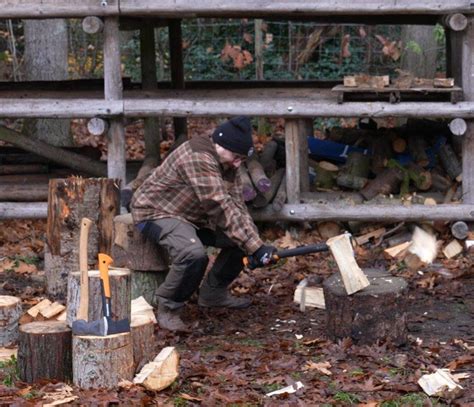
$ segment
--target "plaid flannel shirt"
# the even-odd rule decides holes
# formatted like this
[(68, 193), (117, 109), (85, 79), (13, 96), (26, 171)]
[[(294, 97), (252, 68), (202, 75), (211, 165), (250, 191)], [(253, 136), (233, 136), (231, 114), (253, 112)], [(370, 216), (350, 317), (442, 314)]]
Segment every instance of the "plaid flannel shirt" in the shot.
[(224, 172), (218, 160), (214, 145), (209, 137), (197, 136), (184, 143), (169, 155), (160, 166), (156, 168), (153, 172), (135, 192), (132, 200), (131, 211), (135, 223), (169, 217), (179, 219), (201, 227), (206, 227), (214, 230), (218, 227), (247, 254), (253, 254), (263, 243), (259, 236), (258, 231), (247, 209), (242, 196), (242, 183), (237, 171), (233, 169)]

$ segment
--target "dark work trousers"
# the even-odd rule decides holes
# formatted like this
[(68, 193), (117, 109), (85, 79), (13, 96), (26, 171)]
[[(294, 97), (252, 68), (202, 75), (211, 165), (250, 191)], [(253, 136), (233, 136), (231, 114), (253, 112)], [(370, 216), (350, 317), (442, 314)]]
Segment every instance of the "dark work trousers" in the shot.
[(184, 304), (198, 288), (204, 275), (208, 262), (205, 246), (212, 246), (222, 249), (216, 259), (207, 277), (210, 287), (227, 287), (239, 274), (243, 268), (243, 262), (244, 252), (240, 249), (220, 230), (215, 232), (208, 229), (198, 229), (190, 224), (174, 218), (165, 218), (152, 221), (141, 222), (138, 226), (142, 233), (167, 250), (171, 261), (171, 267), (164, 282), (159, 286), (157, 294), (160, 298), (160, 303), (172, 309), (181, 308)]

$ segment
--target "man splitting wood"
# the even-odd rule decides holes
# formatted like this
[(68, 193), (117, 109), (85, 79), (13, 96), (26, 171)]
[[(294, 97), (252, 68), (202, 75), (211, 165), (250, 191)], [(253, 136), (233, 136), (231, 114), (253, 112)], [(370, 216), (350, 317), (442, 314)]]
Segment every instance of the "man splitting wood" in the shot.
[[(173, 331), (188, 331), (180, 316), (186, 302), (199, 287), (198, 305), (205, 307), (245, 308), (251, 304), (251, 299), (232, 296), (227, 288), (243, 269), (243, 259), (245, 255), (252, 255), (258, 267), (271, 263), (276, 247), (264, 244), (243, 200), (241, 180), (237, 168), (254, 152), (250, 120), (245, 117), (236, 117), (219, 125), (211, 135), (195, 136), (178, 147), (151, 174), (135, 192), (131, 204), (131, 212), (136, 225), (142, 233), (167, 250), (171, 260), (171, 267), (165, 280), (158, 289), (158, 322), (161, 328)], [(203, 279), (208, 262), (205, 246), (222, 248), (207, 276)]]

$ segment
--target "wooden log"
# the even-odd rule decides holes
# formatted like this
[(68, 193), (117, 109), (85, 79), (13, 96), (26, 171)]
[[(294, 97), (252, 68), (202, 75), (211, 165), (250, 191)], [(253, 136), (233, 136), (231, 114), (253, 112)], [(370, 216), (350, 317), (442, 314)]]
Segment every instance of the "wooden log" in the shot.
[(148, 271), (152, 272), (159, 271), (167, 272), (168, 268), (168, 257), (166, 251), (158, 245), (154, 241), (147, 238), (134, 226), (131, 214), (124, 214), (113, 217), (113, 239), (112, 256), (114, 259), (114, 265), (118, 267), (124, 267), (136, 271)]
[(329, 239), (327, 243), (332, 254), (335, 259), (339, 269), (340, 274), (343, 280), (344, 286), (348, 295), (354, 294), (370, 285), (369, 281), (355, 260), (352, 246), (349, 234), (343, 234)]
[(432, 182), (432, 189), (435, 191), (445, 192), (452, 186), (452, 182), (446, 177), (436, 172), (432, 172), (431, 174)]
[(0, 202), (0, 219), (45, 219), (47, 216), (47, 202)]
[(254, 158), (247, 160), (246, 164), (249, 175), (253, 183), (257, 190), (264, 193), (271, 189), (271, 181), (266, 175), (262, 166), (255, 156)]
[(178, 376), (179, 359), (179, 355), (174, 347), (165, 347), (155, 358), (153, 361), (144, 366), (138, 375), (133, 380), (134, 384), (142, 384), (147, 390), (159, 391), (171, 385)]
[(104, 24), (102, 19), (98, 17), (94, 16), (86, 16), (82, 21), (82, 28), (85, 33), (90, 34), (96, 34), (102, 32), (104, 27)]
[(392, 148), (390, 139), (387, 137), (381, 137), (380, 135), (372, 137), (371, 147), (372, 149), (372, 157), (371, 162), (370, 169), (373, 174), (377, 175), (383, 172), (385, 168), (386, 163), (392, 156)]
[(406, 151), (407, 147), (407, 142), (404, 138), (400, 137), (396, 137), (392, 142), (392, 150), (396, 153), (400, 154)]
[(287, 199), (286, 184), (286, 173), (283, 177), (279, 187), (275, 196), (273, 200), (272, 205), (273, 210), (278, 211), (280, 211), (283, 207)]
[(154, 354), (155, 354), (156, 340), (154, 333), (155, 324), (144, 316), (132, 316), (131, 323), (131, 329), (133, 352), (133, 372), (136, 373), (147, 363), (151, 361)]
[(367, 184), (368, 183), (368, 179), (355, 175), (347, 173), (341, 173), (337, 175), (336, 181), (337, 185), (341, 187), (356, 190), (360, 190), (364, 188)]
[(261, 153), (260, 152), (259, 160), (266, 174), (269, 174), (269, 170), (272, 170), (275, 162), (274, 158), (277, 150), (278, 149), (278, 145), (276, 141), (272, 139), (265, 144)]
[(348, 337), (358, 344), (373, 344), (379, 341), (387, 341), (399, 346), (407, 341), (406, 310), (406, 302), (407, 284), (405, 280), (399, 277), (395, 277), (385, 271), (373, 269), (364, 270), (370, 281), (370, 286), (348, 297), (340, 274), (335, 274), (324, 281), (323, 285), (326, 308), (326, 331), (329, 338), (334, 341)]
[(427, 146), (426, 142), (422, 136), (418, 135), (411, 135), (408, 139), (408, 149), (410, 154), (412, 158), (415, 163), (422, 167), (426, 167), (429, 163), (429, 158), (426, 152)]
[(43, 142), (23, 135), (15, 131), (2, 126), (0, 126), (0, 140), (7, 142), (28, 151), (47, 158), (52, 161), (60, 164), (72, 169), (96, 176), (106, 176), (106, 168), (104, 164), (75, 153), (70, 152), (60, 148), (49, 145)]
[(418, 165), (414, 163), (410, 163), (407, 167), (409, 177), (413, 182), (417, 190), (426, 191), (430, 189), (432, 185), (432, 179), (431, 172), (422, 168)]
[(5, 184), (0, 184), (0, 201), (32, 202), (38, 201), (42, 201), (46, 202), (48, 197), (48, 186), (47, 182), (42, 184), (22, 184), (18, 185), (12, 184), (8, 184), (8, 186)]
[[(111, 312), (113, 320), (120, 320), (126, 318), (131, 319), (131, 283), (132, 279), (130, 269), (110, 267), (109, 271), (111, 295)], [(103, 314), (101, 290), (101, 282), (100, 275), (98, 270), (88, 270), (89, 281), (88, 318), (89, 322), (98, 320), (102, 318)], [(67, 292), (67, 315), (66, 319), (68, 326), (71, 326), (73, 321), (77, 318), (77, 313), (79, 309), (80, 297), (80, 271), (69, 272)]]
[(3, 164), (0, 168), (0, 175), (19, 174), (35, 174), (44, 173), (48, 172), (48, 165), (42, 164), (13, 164), (7, 165)]
[(241, 164), (238, 171), (240, 175), (242, 181), (243, 197), (245, 202), (247, 202), (251, 201), (257, 196), (257, 192), (248, 173), (246, 166), (242, 165)]
[(266, 206), (272, 201), (276, 194), (279, 188), (285, 174), (285, 169), (280, 167), (270, 179), (271, 183), (271, 188), (267, 192), (259, 194), (253, 201), (252, 206), (256, 208), (261, 208)]
[(146, 299), (146, 301), (154, 307), (158, 307), (158, 301), (157, 290), (159, 286), (163, 283), (167, 275), (166, 271), (161, 270), (153, 271), (142, 271), (134, 270), (132, 273), (132, 289), (131, 287), (132, 294), (132, 298), (136, 298), (142, 296)]
[(1, 295), (0, 298), (0, 325), (2, 329), (0, 331), (0, 347), (6, 347), (14, 345), (17, 343), (19, 332), (18, 333), (19, 320), (22, 313), (21, 303), (21, 299), (13, 296)]
[(100, 118), (96, 117), (89, 120), (88, 119), (87, 125), (87, 129), (90, 134), (96, 136), (100, 136), (108, 132), (109, 128), (109, 124), (107, 120)]
[(66, 179), (55, 179), (50, 181), (48, 205), (47, 242), (45, 249), (45, 272), (47, 279), (47, 288), (50, 295), (58, 299), (66, 299), (68, 273), (79, 270), (79, 234), (81, 218), (86, 217), (93, 221), (90, 234), (88, 257), (90, 263), (96, 262), (98, 252), (110, 254), (112, 246), (113, 219), (120, 207), (118, 187), (113, 179), (99, 178), (79, 178), (74, 177)]
[(450, 229), (453, 236), (455, 238), (459, 240), (463, 240), (467, 238), (469, 233), (469, 229), (468, 224), (462, 221), (457, 221), (452, 224)]
[(65, 322), (57, 321), (45, 321), (43, 322), (33, 322), (22, 325), (19, 330), (20, 334), (18, 352), (18, 358), (19, 376), (21, 380), (28, 383), (32, 383), (40, 380), (55, 380), (65, 382), (72, 380), (72, 365), (71, 342), (72, 333)]
[(461, 118), (454, 118), (456, 119), (451, 120), (448, 126), (452, 134), (456, 136), (462, 136), (466, 133), (467, 129), (467, 124), (465, 120)]
[(299, 147), (300, 136), (298, 119), (292, 119), (290, 120), (285, 120), (285, 145), (286, 167), (286, 173), (285, 177), (286, 181), (286, 189), (287, 199), (289, 203), (299, 203), (300, 199), (301, 189), (300, 155), (301, 151)]
[(132, 380), (133, 376), (133, 353), (132, 336), (130, 332), (104, 336), (73, 336), (72, 343), (73, 359), (72, 357), (73, 375), (73, 384), (83, 389), (100, 389), (98, 388), (110, 389), (116, 387), (121, 380)]
[(433, 84), (434, 88), (450, 88), (454, 87), (454, 78), (434, 78), (433, 80)]
[(464, 14), (460, 13), (452, 13), (454, 14), (449, 14), (442, 17), (441, 21), (444, 26), (454, 31), (462, 31), (466, 29), (467, 28), (468, 20), (466, 16)]
[(330, 189), (334, 187), (336, 179), (339, 169), (336, 165), (326, 161), (320, 161), (316, 167), (313, 167), (316, 173), (315, 182), (315, 186), (319, 188), (326, 189)]
[(387, 168), (382, 172), (374, 179), (369, 182), (360, 192), (365, 199), (368, 200), (372, 199), (379, 194), (388, 194), (393, 193), (403, 180), (404, 175), (402, 170), (398, 168), (394, 167), (395, 168)]
[(442, 165), (449, 177), (453, 180), (460, 182), (462, 179), (462, 167), (460, 162), (453, 150), (451, 146), (447, 142), (440, 147), (439, 152), (439, 158)]
[(318, 222), (317, 228), (320, 235), (323, 240), (327, 240), (330, 238), (340, 235), (342, 231), (339, 223), (332, 221), (326, 221), (324, 222)]

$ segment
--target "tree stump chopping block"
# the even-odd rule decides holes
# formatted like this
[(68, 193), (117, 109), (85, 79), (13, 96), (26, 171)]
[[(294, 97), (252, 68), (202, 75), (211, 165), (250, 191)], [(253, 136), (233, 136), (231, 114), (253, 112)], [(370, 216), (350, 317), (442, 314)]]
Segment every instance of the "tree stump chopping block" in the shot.
[[(131, 272), (129, 269), (110, 267), (109, 272), (111, 295), (111, 311), (113, 320), (120, 320), (126, 318), (131, 319)], [(88, 270), (89, 282), (89, 295), (88, 322), (100, 320), (103, 316), (100, 275), (98, 270)], [(80, 296), (80, 272), (72, 272), (69, 276), (67, 299), (68, 297), (66, 319), (68, 326), (72, 326), (72, 322), (76, 319), (77, 312), (79, 308)]]
[(39, 322), (33, 322), (21, 325), (19, 329), (19, 337), (18, 358), (19, 376), (21, 380), (28, 383), (32, 383), (40, 379), (55, 380), (64, 382), (72, 380), (72, 357), (71, 353), (72, 345), (71, 341), (72, 335), (70, 328), (62, 321), (41, 321)]
[(116, 387), (121, 380), (127, 380), (131, 381), (133, 378), (133, 356), (132, 337), (130, 332), (104, 336), (73, 336), (72, 342), (73, 360), (72, 358), (73, 374), (73, 383), (80, 388), (85, 389), (111, 388)]
[(158, 300), (157, 291), (158, 287), (162, 284), (166, 277), (167, 273), (164, 271), (135, 271), (135, 269), (132, 273), (132, 294), (131, 298), (135, 299), (141, 296), (143, 296), (147, 302), (151, 305), (156, 308), (158, 307)]
[(0, 296), (0, 347), (10, 346), (16, 344), (19, 334), (19, 320), (22, 313), (21, 302), (20, 298), (4, 295), (6, 296)]
[(323, 283), (327, 317), (327, 335), (332, 340), (349, 337), (359, 344), (372, 344), (380, 340), (388, 340), (397, 345), (406, 343), (407, 335), (405, 302), (407, 287), (406, 280), (391, 275), (383, 271), (374, 269), (366, 269), (364, 272), (371, 284), (364, 289), (352, 295), (347, 295), (340, 273), (333, 275)]
[(118, 267), (125, 267), (135, 271), (168, 271), (168, 258), (165, 250), (157, 245), (154, 241), (147, 238), (137, 229), (133, 223), (131, 214), (125, 214), (114, 217), (114, 230), (112, 256), (114, 259), (114, 265)]
[(132, 316), (131, 325), (131, 329), (133, 349), (133, 369), (134, 373), (139, 372), (144, 365), (152, 360), (155, 355), (156, 341), (154, 333), (155, 323), (145, 316), (142, 315)]

